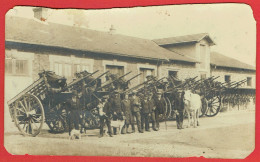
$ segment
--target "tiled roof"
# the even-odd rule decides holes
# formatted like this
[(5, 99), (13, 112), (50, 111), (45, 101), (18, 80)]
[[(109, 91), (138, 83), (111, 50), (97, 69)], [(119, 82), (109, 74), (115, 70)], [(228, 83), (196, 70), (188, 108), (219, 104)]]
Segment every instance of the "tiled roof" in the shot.
[(14, 17), (6, 17), (6, 34), (5, 40), (9, 41), (40, 45), (51, 46), (86, 51), (101, 53), (112, 55), (116, 55), (148, 59), (152, 59), (159, 60), (157, 59), (168, 60), (174, 60), (190, 62), (196, 62), (196, 60), (180, 55), (176, 53), (163, 48), (159, 46), (154, 42), (150, 40), (116, 34), (112, 34), (105, 32), (98, 31), (82, 28), (69, 26), (53, 23), (44, 23), (31, 19), (22, 18)]
[(228, 57), (216, 52), (211, 52), (211, 65), (219, 66), (224, 67), (236, 68), (243, 69), (255, 70), (256, 69), (255, 67), (242, 62), (232, 58)]
[(213, 41), (207, 33), (202, 33), (198, 34), (189, 35), (173, 37), (158, 39), (152, 40), (159, 45), (167, 45), (172, 44), (185, 43), (194, 42), (198, 42), (203, 39), (205, 38), (209, 43), (211, 45), (215, 45), (214, 41)]

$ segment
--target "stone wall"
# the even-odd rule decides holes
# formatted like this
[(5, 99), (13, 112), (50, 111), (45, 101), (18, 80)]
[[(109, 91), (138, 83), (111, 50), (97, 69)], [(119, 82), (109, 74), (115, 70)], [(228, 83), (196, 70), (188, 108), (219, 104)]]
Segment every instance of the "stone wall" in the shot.
[(219, 78), (215, 80), (222, 82), (225, 82), (225, 75), (230, 75), (231, 77), (231, 82), (236, 81), (240, 81), (244, 79), (247, 79), (247, 77), (252, 77), (252, 86), (247, 86), (247, 84), (242, 85), (242, 87), (247, 88), (255, 88), (256, 82), (256, 76), (255, 71), (252, 71), (240, 69), (235, 69), (219, 67), (211, 67), (211, 75), (214, 76), (219, 76)]

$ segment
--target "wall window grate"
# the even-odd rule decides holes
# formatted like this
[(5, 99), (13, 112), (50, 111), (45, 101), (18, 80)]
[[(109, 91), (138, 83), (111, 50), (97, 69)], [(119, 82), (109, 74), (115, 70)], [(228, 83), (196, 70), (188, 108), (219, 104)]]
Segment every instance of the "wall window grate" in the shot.
[(168, 71), (168, 76), (170, 76), (176, 78), (178, 77), (178, 71)]
[(206, 74), (202, 74), (200, 75), (201, 79), (206, 79)]
[(225, 75), (225, 81), (226, 83), (230, 83), (231, 81), (231, 76), (229, 75)]
[(28, 61), (29, 60), (21, 60), (15, 59), (11, 59), (7, 58), (9, 59), (5, 59), (5, 73), (9, 75), (27, 75), (29, 74)]

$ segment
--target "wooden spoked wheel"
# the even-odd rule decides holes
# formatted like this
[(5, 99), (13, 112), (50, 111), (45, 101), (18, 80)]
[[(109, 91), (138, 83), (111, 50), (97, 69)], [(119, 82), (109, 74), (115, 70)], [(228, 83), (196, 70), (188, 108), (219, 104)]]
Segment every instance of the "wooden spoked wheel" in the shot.
[(68, 127), (69, 127), (67, 118), (67, 114), (66, 109), (61, 105), (63, 104), (58, 104), (53, 108), (49, 110), (48, 115), (46, 113), (46, 123), (50, 129), (50, 132), (55, 133), (61, 133), (67, 131), (68, 131)]
[(164, 114), (160, 114), (159, 117), (159, 121), (162, 121), (167, 120), (165, 118), (169, 117), (167, 116), (168, 112), (167, 114), (170, 102), (168, 102), (167, 97), (162, 97), (163, 101), (164, 101), (164, 105), (166, 106), (163, 107), (164, 111), (163, 109)]
[(44, 122), (44, 110), (40, 100), (34, 95), (30, 94), (26, 94), (21, 97), (15, 102), (14, 113), (14, 121), (19, 130), (23, 135), (30, 136), (37, 136), (40, 132)]
[(208, 99), (208, 107), (205, 113), (205, 115), (209, 117), (213, 117), (213, 116), (217, 115), (220, 110), (221, 106), (221, 98), (219, 96), (215, 96), (215, 97)]
[(208, 108), (208, 102), (206, 98), (204, 96), (201, 100), (201, 105), (202, 103), (201, 110), (199, 116), (200, 117), (204, 116), (206, 111)]

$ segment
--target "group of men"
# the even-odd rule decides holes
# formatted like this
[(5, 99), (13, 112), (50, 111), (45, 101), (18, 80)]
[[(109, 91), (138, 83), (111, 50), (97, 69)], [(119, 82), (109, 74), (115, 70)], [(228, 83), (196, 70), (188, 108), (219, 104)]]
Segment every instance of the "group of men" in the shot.
[[(99, 100), (97, 105), (97, 109), (99, 113), (100, 123), (100, 137), (103, 137), (104, 133), (104, 126), (106, 125), (108, 129), (107, 132), (111, 138), (114, 134), (118, 134), (116, 128), (112, 129), (111, 124), (111, 120), (124, 120), (125, 122), (123, 129), (119, 133), (123, 134), (130, 133), (135, 133), (136, 129), (135, 125), (137, 125), (137, 129), (139, 133), (150, 132), (152, 127), (152, 131), (158, 131), (160, 127), (159, 121), (160, 117), (164, 118), (165, 109), (166, 105), (161, 93), (157, 91), (157, 94), (150, 93), (145, 96), (141, 97), (141, 98), (137, 96), (136, 91), (132, 91), (131, 93), (127, 94), (121, 94), (117, 91), (113, 94), (103, 96), (101, 100)], [(73, 92), (72, 100), (67, 105), (71, 107), (70, 117), (75, 129), (79, 131), (80, 119), (81, 121), (79, 109), (81, 101), (80, 102), (80, 97), (77, 92)], [(175, 97), (174, 104), (177, 124), (177, 128), (182, 130), (183, 115), (183, 111), (184, 107), (180, 92)], [(131, 130), (129, 129), (131, 125)]]
[[(122, 96), (116, 91), (114, 96), (105, 96), (98, 106), (99, 110), (100, 118), (100, 137), (104, 136), (103, 135), (103, 129), (106, 123), (108, 130), (108, 134), (112, 137), (113, 134), (116, 134), (116, 129), (112, 130), (111, 125), (111, 120), (125, 120), (125, 124), (123, 128), (120, 133), (124, 134), (127, 133), (133, 133), (136, 131), (135, 122), (139, 133), (144, 133), (144, 131), (150, 132), (150, 120), (152, 123), (152, 128), (155, 132), (159, 130), (159, 116), (164, 114), (165, 103), (161, 95), (161, 93), (157, 93), (157, 97), (156, 95), (155, 99), (152, 93), (142, 99), (137, 96), (134, 90), (131, 94), (125, 94)], [(131, 132), (130, 129), (130, 125), (131, 127)], [(120, 98), (123, 97), (123, 99)]]

